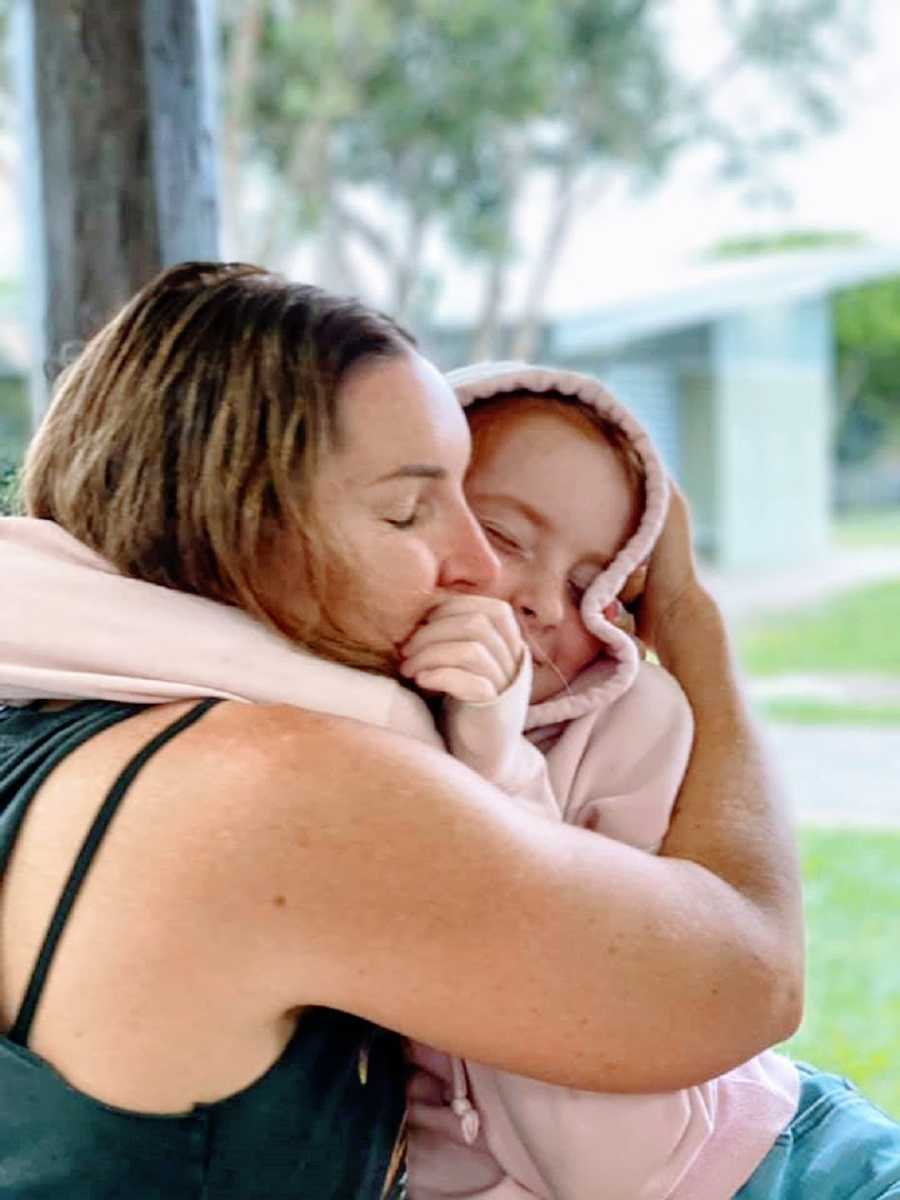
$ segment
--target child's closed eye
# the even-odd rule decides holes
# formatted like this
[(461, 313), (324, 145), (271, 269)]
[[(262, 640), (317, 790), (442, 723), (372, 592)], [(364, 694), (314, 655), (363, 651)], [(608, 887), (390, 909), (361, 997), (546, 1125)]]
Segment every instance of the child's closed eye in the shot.
[(571, 579), (567, 581), (567, 587), (572, 603), (577, 607), (579, 607), (586, 591), (587, 587)]
[(480, 522), (485, 533), (491, 542), (499, 549), (508, 553), (519, 553), (523, 550), (521, 544), (507, 531), (495, 525), (483, 521)]

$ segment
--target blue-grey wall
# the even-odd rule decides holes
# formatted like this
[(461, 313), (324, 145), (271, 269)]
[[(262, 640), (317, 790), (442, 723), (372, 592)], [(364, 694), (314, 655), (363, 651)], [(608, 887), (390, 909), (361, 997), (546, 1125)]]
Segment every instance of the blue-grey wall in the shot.
[(825, 299), (776, 304), (723, 318), (712, 330), (712, 349), (715, 455), (718, 465), (718, 559), (724, 567), (772, 566), (821, 558), (828, 548), (830, 435), (833, 387), (830, 314)]

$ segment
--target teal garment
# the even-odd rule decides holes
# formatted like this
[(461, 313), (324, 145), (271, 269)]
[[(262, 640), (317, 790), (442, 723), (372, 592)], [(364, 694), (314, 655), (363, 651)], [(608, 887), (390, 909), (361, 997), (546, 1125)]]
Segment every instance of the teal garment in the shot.
[[(17, 1019), (0, 1044), (0, 1200), (377, 1200), (386, 1194), (397, 1200), (404, 1190), (396, 1160), (401, 1157), (405, 1094), (405, 1068), (401, 1038), (354, 1016), (322, 1008), (306, 1009), (283, 1053), (263, 1076), (233, 1096), (172, 1115), (138, 1114), (100, 1102), (70, 1086), (48, 1063), (28, 1048), (28, 1034), (56, 942), (104, 832), (135, 775), (158, 748), (202, 716), (215, 701), (204, 701), (150, 742), (125, 768), (103, 804), (65, 887)], [(93, 735), (140, 712), (140, 706), (88, 701), (57, 712), (0, 708), (0, 878), (4, 871), (32, 796), (56, 764)]]
[(847, 1079), (820, 1071), (805, 1063), (796, 1063), (802, 1084), (797, 1112), (788, 1127), (778, 1137), (769, 1153), (733, 1200), (900, 1200), (900, 1123), (866, 1099)]

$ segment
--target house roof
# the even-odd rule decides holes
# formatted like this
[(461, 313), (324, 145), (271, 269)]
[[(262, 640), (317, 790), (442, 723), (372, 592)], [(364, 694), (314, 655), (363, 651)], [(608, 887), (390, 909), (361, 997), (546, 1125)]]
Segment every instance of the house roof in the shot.
[(900, 275), (900, 245), (865, 245), (778, 253), (706, 263), (659, 280), (656, 285), (609, 297), (609, 301), (576, 315), (561, 315), (552, 320), (555, 348), (564, 353), (611, 348), (636, 339), (709, 323), (740, 310), (798, 301), (824, 295), (881, 278)]

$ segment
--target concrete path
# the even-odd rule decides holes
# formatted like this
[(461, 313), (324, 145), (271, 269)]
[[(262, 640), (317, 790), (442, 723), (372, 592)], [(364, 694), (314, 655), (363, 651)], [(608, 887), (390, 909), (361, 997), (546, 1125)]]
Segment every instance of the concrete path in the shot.
[(798, 824), (900, 829), (900, 729), (780, 724), (769, 724), (768, 735)]
[(759, 677), (748, 680), (748, 691), (755, 701), (785, 700), (811, 700), (823, 703), (859, 706), (900, 708), (900, 677), (865, 674), (788, 674), (769, 677)]
[[(769, 737), (798, 824), (900, 830), (900, 728), (769, 723)], [(825, 562), (775, 573), (749, 572), (725, 575), (707, 568), (703, 576), (732, 626), (765, 614), (810, 606), (834, 594), (877, 581), (900, 578), (900, 545), (877, 548), (837, 551)], [(751, 680), (748, 689), (755, 700), (794, 698), (878, 706), (900, 706), (900, 679), (857, 675), (842, 676), (828, 675), (797, 675)]]
[(736, 624), (769, 612), (779, 612), (811, 605), (831, 595), (870, 583), (890, 579), (900, 579), (900, 546), (837, 551), (821, 562), (775, 572), (746, 571), (724, 574), (706, 566), (701, 572), (703, 579), (720, 604), (727, 619)]

